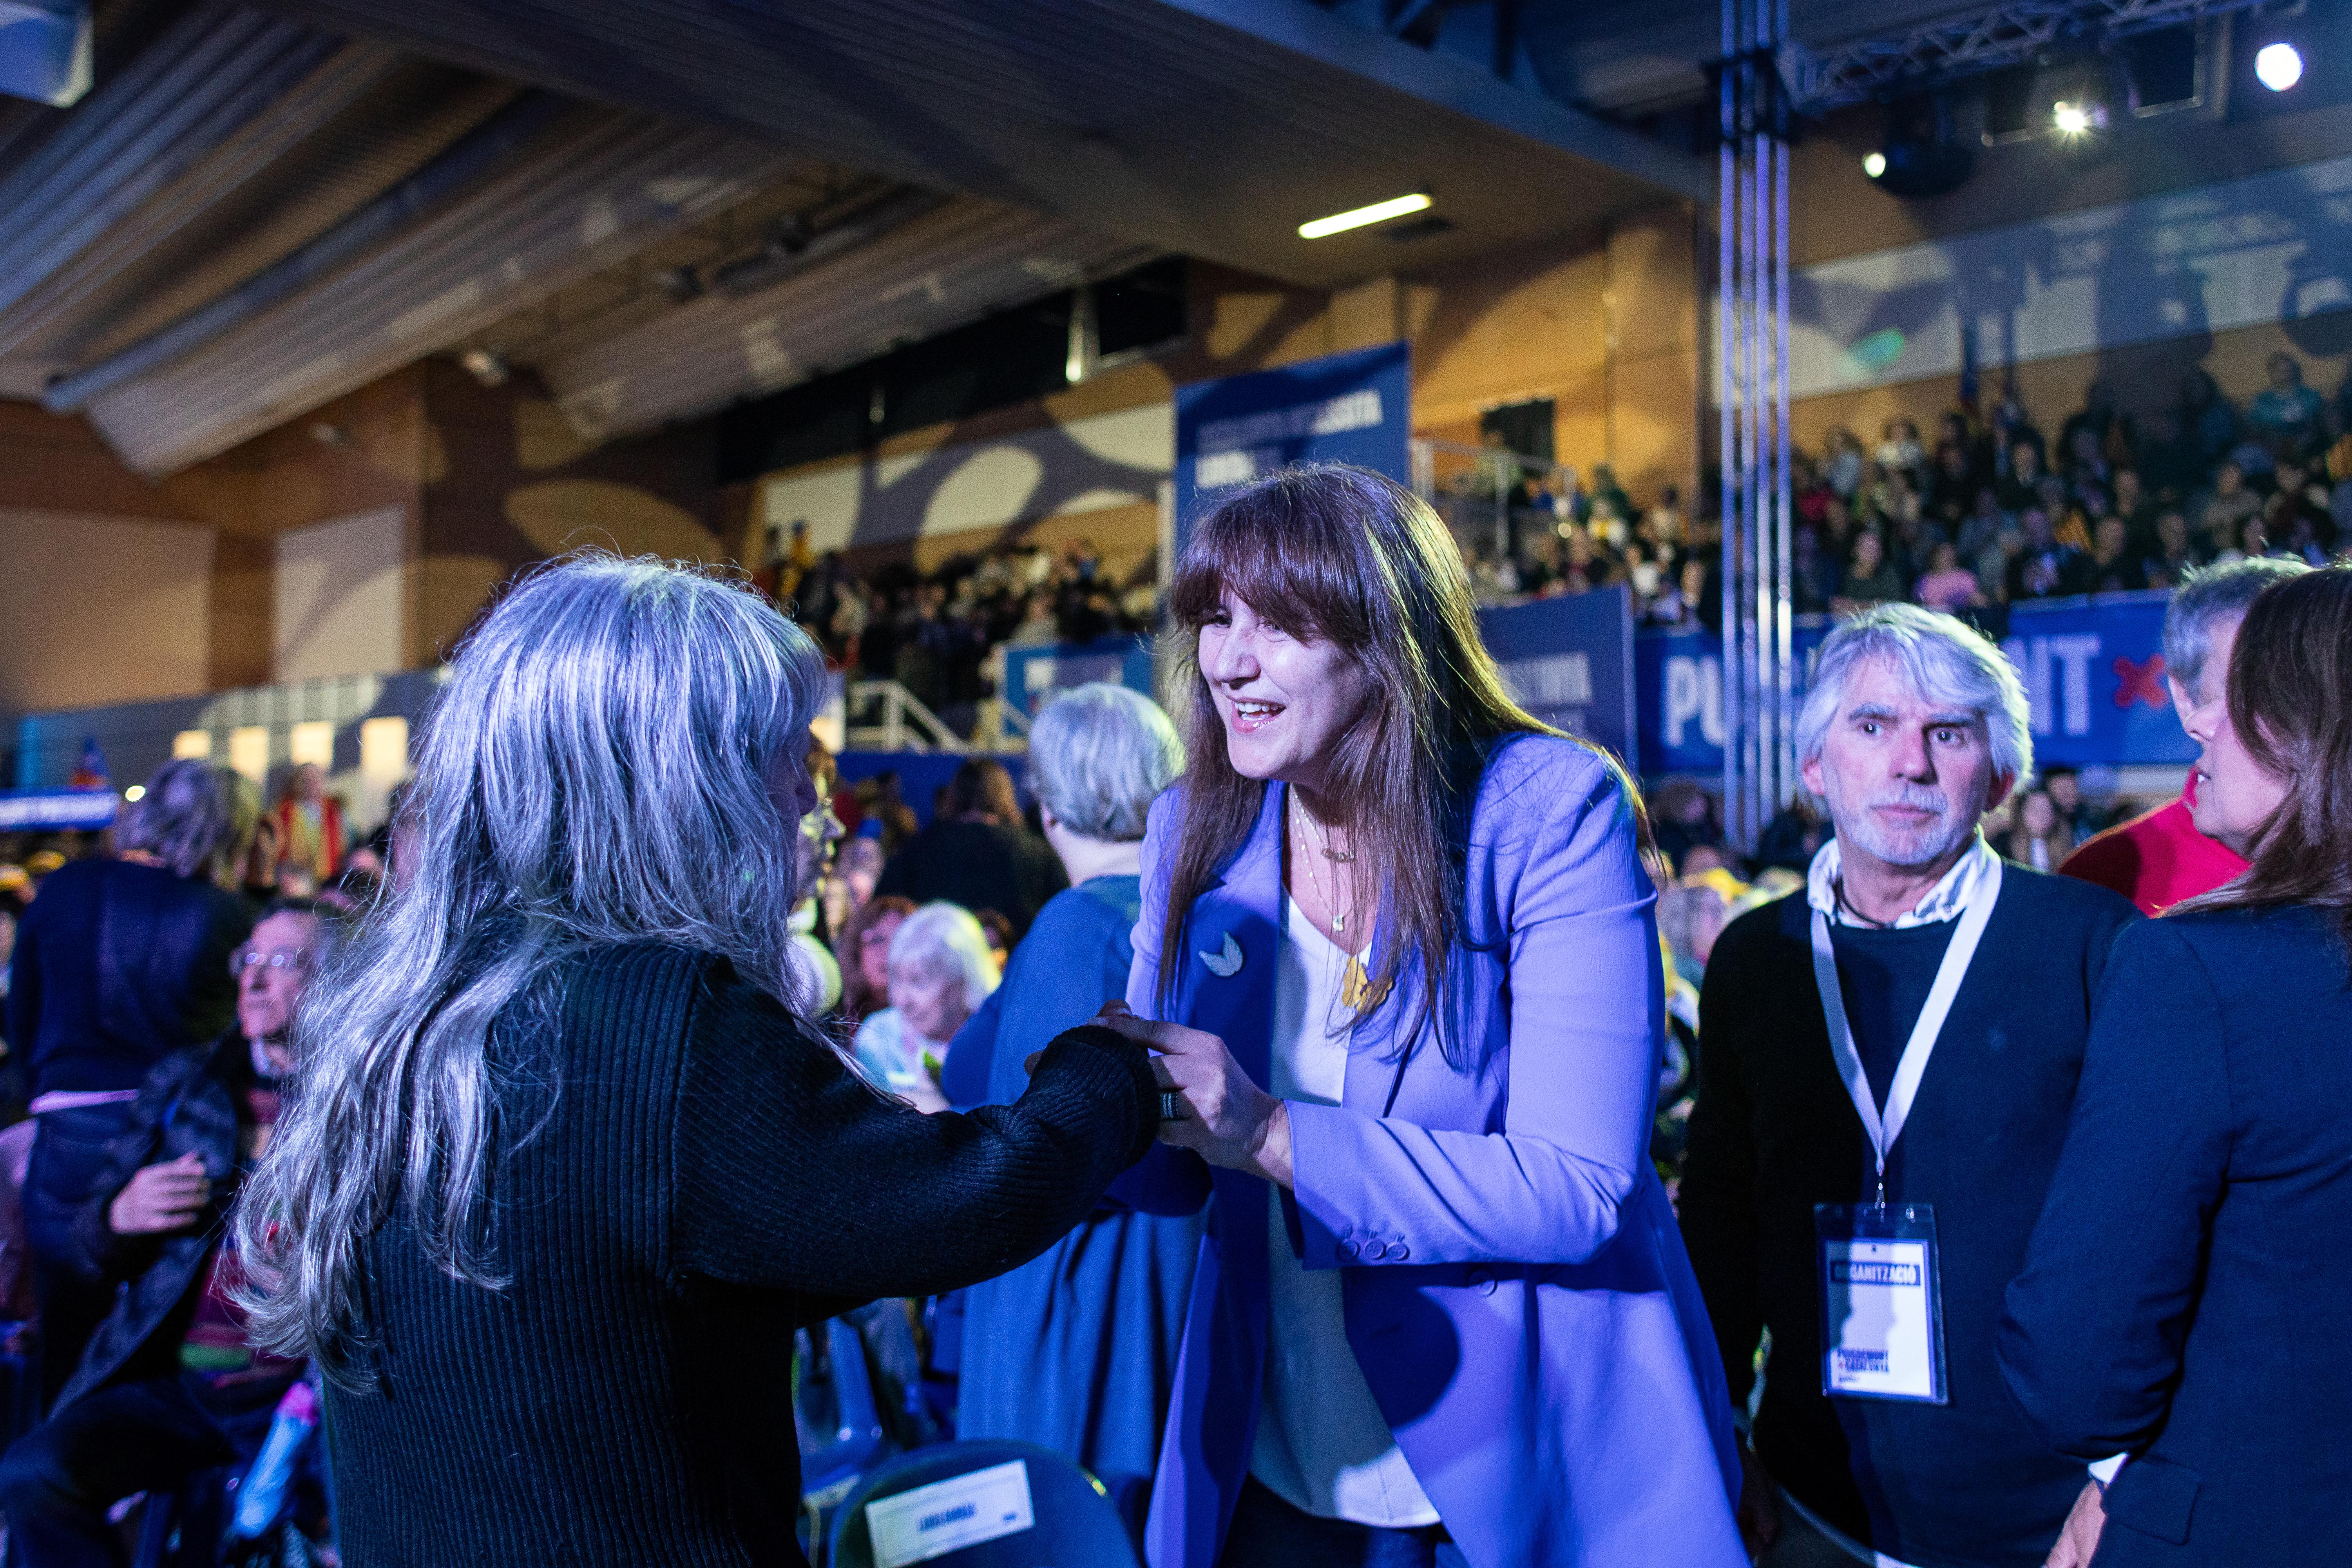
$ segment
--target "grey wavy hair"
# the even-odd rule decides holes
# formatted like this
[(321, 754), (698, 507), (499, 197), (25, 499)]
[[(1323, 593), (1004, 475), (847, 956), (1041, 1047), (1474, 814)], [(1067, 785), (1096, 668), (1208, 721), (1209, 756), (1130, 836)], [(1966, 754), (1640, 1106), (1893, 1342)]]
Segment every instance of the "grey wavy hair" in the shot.
[(1994, 770), (2012, 776), (2014, 789), (2022, 790), (2032, 773), (2034, 761), (2029, 698), (2013, 666), (1998, 647), (1957, 617), (1906, 604), (1885, 604), (1868, 609), (1838, 625), (1822, 645), (1794, 731), (1799, 763), (1818, 760), (1843, 700), (1847, 677), (1860, 662), (1881, 658), (1895, 665), (1924, 700), (1975, 713), (1986, 722)]
[(1185, 752), (1172, 722), (1157, 703), (1144, 694), (1104, 682), (1090, 682), (1062, 692), (1041, 710), (1033, 725), (1029, 753), (1030, 784), (1038, 800), (1072, 833), (1100, 840), (1130, 841), (1142, 838), (1150, 805), (1183, 770)]
[(2225, 619), (2242, 619), (2262, 591), (2279, 580), (2311, 570), (2304, 562), (2282, 558), (2256, 557), (2235, 562), (2215, 563), (2185, 572), (2168, 607), (2161, 636), (2168, 671), (2192, 695), (2197, 692), (2215, 628)]
[(814, 644), (761, 597), (736, 584), (656, 561), (585, 552), (546, 566), (521, 581), (469, 636), (426, 720), (414, 784), (403, 803), (404, 877), (318, 973), (294, 1023), (295, 1092), (233, 1220), (249, 1280), (239, 1294), (257, 1344), (311, 1358), (348, 1387), (373, 1338), (361, 1305), (365, 1241), (397, 1210), (429, 1259), (454, 1279), (492, 1289), (504, 1284), (478, 1214), (492, 1166), (500, 1077), (485, 1047), (492, 1021), (516, 999), (545, 1013), (559, 1004), (557, 967), (587, 947), (649, 939), (725, 955), (751, 983), (806, 1016), (813, 988), (789, 942), (797, 841), (785, 777), (822, 699), (823, 662)]
[(234, 864), (250, 846), (260, 812), (259, 793), (251, 782), (228, 767), (196, 759), (180, 759), (165, 763), (149, 778), (141, 799), (131, 806), (116, 836), (118, 849), (151, 853), (183, 878), (201, 876), (234, 887)]

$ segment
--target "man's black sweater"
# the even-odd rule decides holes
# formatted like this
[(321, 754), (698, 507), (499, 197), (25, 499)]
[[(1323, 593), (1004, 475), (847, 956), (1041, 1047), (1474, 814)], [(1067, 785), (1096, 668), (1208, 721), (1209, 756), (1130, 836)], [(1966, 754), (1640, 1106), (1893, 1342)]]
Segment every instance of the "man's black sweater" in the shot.
[[(1937, 1225), (1949, 1401), (1945, 1406), (1824, 1396), (1813, 1205), (1869, 1201), (1875, 1170), (1861, 1121), (1833, 1060), (1811, 963), (1810, 909), (1801, 892), (1752, 911), (1727, 928), (1712, 952), (1702, 996), (1699, 1081), (1679, 1203), (1683, 1232), (1717, 1332), (1735, 1404), (1748, 1396), (1760, 1331), (1770, 1330), (1772, 1350), (1753, 1439), (1764, 1467), (1808, 1507), (1874, 1550), (1921, 1568), (2037, 1568), (2085, 1479), (2082, 1467), (2050, 1451), (2026, 1426), (2003, 1388), (1993, 1349), (2005, 1287), (2020, 1268), (2062, 1146), (2097, 985), (2115, 934), (2137, 917), (2129, 902), (2105, 889), (2007, 864), (1998, 902), (1887, 1163), (1887, 1202), (1932, 1204)], [(1881, 1105), (1957, 921), (1895, 931), (1832, 926), (1843, 994), (1858, 1052)]]
[(512, 1005), (490, 1037), (502, 1137), (488, 1204), (489, 1254), (509, 1282), (496, 1290), (452, 1280), (427, 1261), (398, 1214), (364, 1247), (368, 1392), (329, 1394), (339, 1509), (346, 1555), (367, 1568), (440, 1568), (520, 1563), (672, 1568), (803, 1564), (794, 1536), (800, 1468), (790, 1381), (793, 1331), (876, 1297), (926, 1294), (970, 1284), (1029, 1259), (1091, 1210), (1109, 1180), (1150, 1148), (1158, 1129), (1158, 1095), (1143, 1048), (1099, 1027), (1058, 1036), (1020, 1102), (962, 1115), (925, 1116), (869, 1089), (800, 1023), (716, 957), (670, 947), (596, 949), (562, 972), (555, 1005)]

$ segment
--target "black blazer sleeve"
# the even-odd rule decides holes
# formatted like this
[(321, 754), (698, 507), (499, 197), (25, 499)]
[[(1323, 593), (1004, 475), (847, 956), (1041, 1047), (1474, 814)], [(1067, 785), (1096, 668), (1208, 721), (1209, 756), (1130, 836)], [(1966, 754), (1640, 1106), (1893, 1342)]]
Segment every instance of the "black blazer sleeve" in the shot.
[(2008, 1287), (1998, 1351), (2007, 1384), (2028, 1420), (2053, 1447), (2089, 1460), (2143, 1447), (2164, 1424), (2198, 1290), (2209, 1225), (2224, 1192), (2233, 1120), (2221, 1009), (2202, 962), (2176, 927), (2155, 920), (2134, 925), (2117, 939), (2105, 970), (2063, 1150), (2021, 1274)]
[[(1696, 1091), (1688, 1126), (1685, 1166), (1677, 1206), (1684, 1240), (1714, 1329), (1734, 1408), (1745, 1408), (1755, 1376), (1754, 1360), (1763, 1326), (1755, 1188), (1758, 1154), (1741, 1027), (1757, 1010), (1757, 998), (1743, 975), (1746, 943), (1728, 931), (1719, 940), (1702, 988)], [(1769, 920), (1769, 911), (1759, 911), (1749, 920)]]
[(1091, 1026), (1065, 1032), (1047, 1045), (1030, 1089), (1016, 1104), (928, 1116), (870, 1088), (778, 1004), (719, 966), (713, 969), (687, 1041), (673, 1134), (672, 1262), (681, 1270), (720, 1280), (846, 1300), (932, 1294), (989, 1279), (1035, 1256), (1092, 1211), (1110, 1179), (1153, 1146), (1158, 1128), (1158, 1092), (1146, 1050), (1119, 1035)]

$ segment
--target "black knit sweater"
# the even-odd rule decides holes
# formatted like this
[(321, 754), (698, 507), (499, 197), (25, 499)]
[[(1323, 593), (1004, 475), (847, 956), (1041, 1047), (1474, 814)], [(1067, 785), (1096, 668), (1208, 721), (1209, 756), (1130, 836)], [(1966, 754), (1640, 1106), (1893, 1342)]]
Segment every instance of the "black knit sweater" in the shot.
[(345, 1557), (358, 1568), (456, 1568), (469, 1564), (798, 1565), (799, 1462), (790, 1384), (793, 1331), (875, 1297), (937, 1292), (989, 1278), (1035, 1255), (1091, 1210), (1108, 1182), (1151, 1145), (1158, 1101), (1145, 1052), (1110, 1031), (1087, 1026), (1056, 1037), (1018, 1104), (929, 1117), (872, 1092), (783, 1008), (713, 955), (646, 945), (593, 951), (561, 973), (555, 1006), (512, 1005), (491, 1034), (502, 1136), (488, 1211), (491, 1253), (510, 1281), (498, 1291), (453, 1281), (424, 1258), (406, 1223), (395, 1216), (365, 1249), (367, 1313), (381, 1347), (369, 1357), (370, 1393), (331, 1393), (329, 1415)]

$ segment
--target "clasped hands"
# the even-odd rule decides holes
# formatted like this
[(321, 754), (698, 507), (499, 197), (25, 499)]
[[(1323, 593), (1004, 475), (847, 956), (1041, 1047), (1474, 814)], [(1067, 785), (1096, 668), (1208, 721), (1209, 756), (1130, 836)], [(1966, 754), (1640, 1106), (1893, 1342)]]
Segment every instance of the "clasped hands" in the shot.
[[(1182, 1026), (1142, 1019), (1116, 1000), (1106, 1003), (1092, 1023), (1113, 1029), (1158, 1053), (1151, 1060), (1155, 1079), (1161, 1089), (1174, 1092), (1179, 1116), (1160, 1123), (1160, 1141), (1198, 1152), (1212, 1164), (1250, 1173), (1288, 1188), (1292, 1183), (1290, 1124), (1286, 1102), (1265, 1092), (1237, 1065), (1220, 1037)], [(1026, 1063), (1033, 1071), (1038, 1058), (1033, 1054)]]
[(107, 1213), (109, 1226), (118, 1235), (161, 1235), (184, 1231), (197, 1222), (210, 1200), (212, 1184), (200, 1152), (191, 1151), (175, 1160), (145, 1166), (135, 1173), (110, 1202)]

